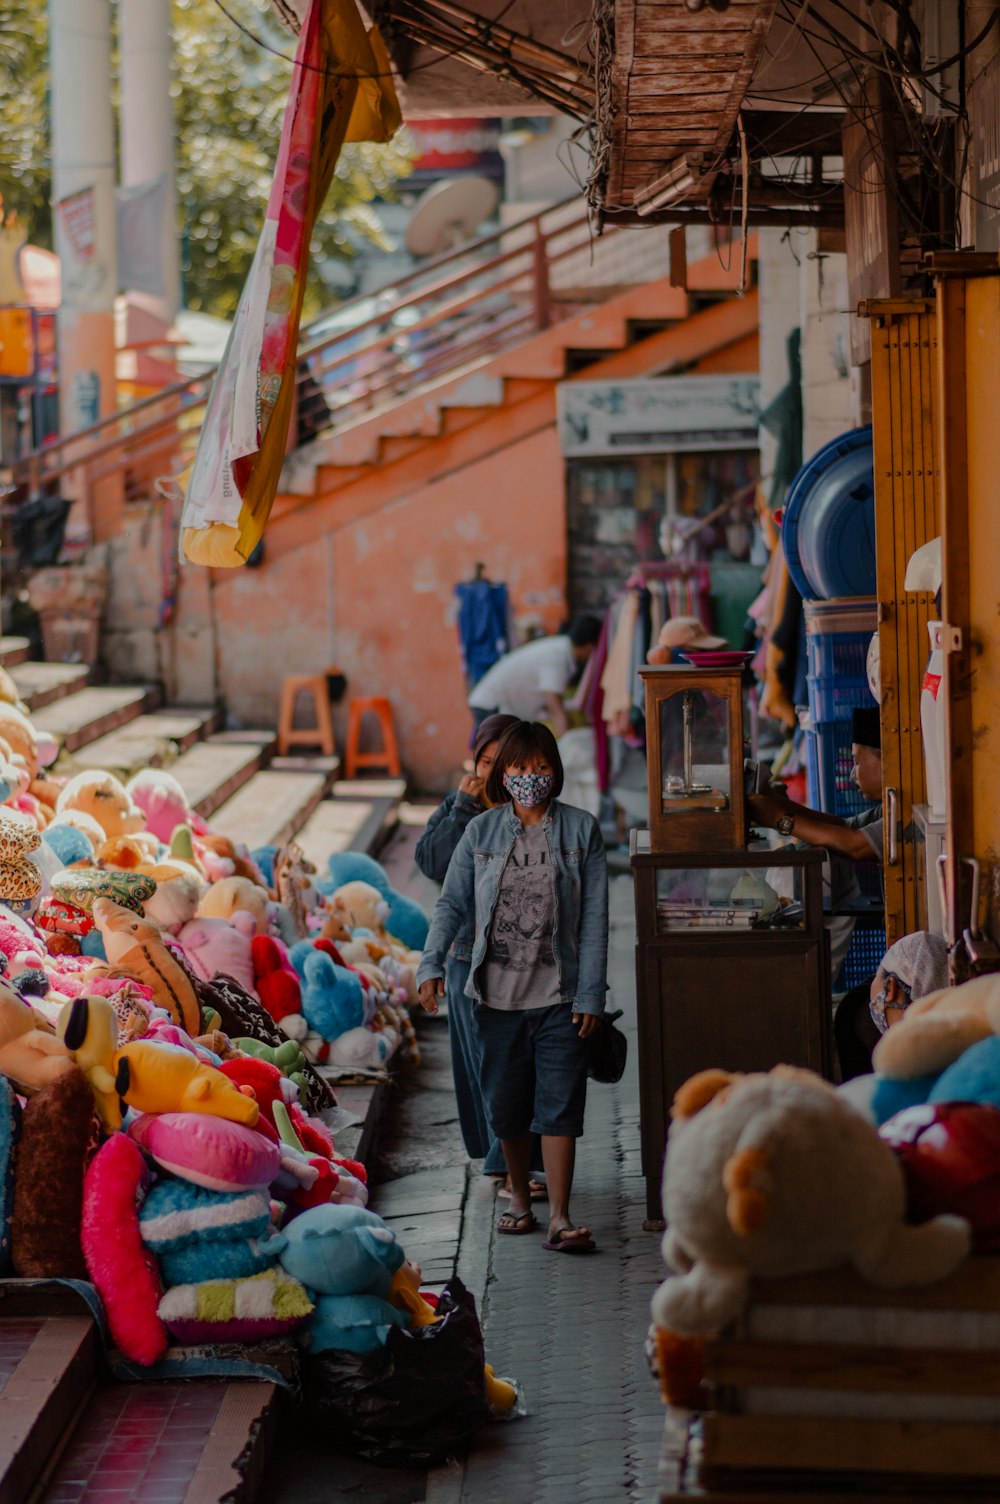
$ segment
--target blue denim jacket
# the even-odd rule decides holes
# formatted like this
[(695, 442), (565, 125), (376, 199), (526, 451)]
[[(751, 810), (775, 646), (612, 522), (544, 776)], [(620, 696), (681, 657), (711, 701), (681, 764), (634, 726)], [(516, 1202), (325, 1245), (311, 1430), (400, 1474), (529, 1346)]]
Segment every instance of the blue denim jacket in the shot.
[[(449, 794), (431, 816), (416, 846), (414, 857), (417, 866), (424, 876), (436, 882), (443, 883), (453, 856), (470, 822), (483, 812), (483, 805), (469, 794), (458, 791)], [(453, 940), (449, 954), (456, 960), (471, 961), (475, 929), (473, 916), (470, 909), (467, 920)]]
[[(553, 801), (543, 821), (555, 883), (556, 910), (553, 943), (561, 996), (577, 1012), (600, 1015), (605, 1009), (608, 932), (608, 894), (606, 861), (603, 840), (596, 820), (583, 810)], [(450, 945), (474, 912), (475, 932), (467, 996), (482, 1003), (479, 974), (486, 957), (487, 944), (503, 873), (521, 827), (510, 804), (481, 814), (469, 824), (451, 860), (434, 915), (417, 977), (418, 983), (444, 976), (444, 961)]]

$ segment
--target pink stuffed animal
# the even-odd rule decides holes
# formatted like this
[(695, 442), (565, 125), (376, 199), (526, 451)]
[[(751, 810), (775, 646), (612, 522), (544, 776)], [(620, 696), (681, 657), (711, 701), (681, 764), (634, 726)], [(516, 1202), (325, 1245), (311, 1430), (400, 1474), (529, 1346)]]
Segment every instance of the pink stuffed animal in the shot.
[(180, 825), (188, 824), (199, 834), (207, 828), (191, 808), (183, 788), (175, 777), (163, 769), (149, 768), (141, 771), (126, 785), (126, 790), (134, 804), (144, 813), (147, 830), (168, 846), (174, 831)]
[(231, 921), (209, 918), (192, 920), (181, 928), (177, 938), (189, 963), (197, 976), (208, 982), (220, 972), (231, 976), (256, 997), (255, 977), (252, 956), (252, 943), (255, 927), (253, 917), (244, 911), (236, 911)]

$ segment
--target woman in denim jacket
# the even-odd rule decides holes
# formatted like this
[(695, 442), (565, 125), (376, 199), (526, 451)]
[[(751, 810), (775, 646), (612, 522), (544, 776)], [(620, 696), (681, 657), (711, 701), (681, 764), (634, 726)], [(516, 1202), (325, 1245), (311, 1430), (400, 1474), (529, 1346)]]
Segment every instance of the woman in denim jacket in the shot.
[[(506, 1178), (506, 1166), (500, 1144), (489, 1129), (479, 1082), (479, 1039), (472, 1023), (472, 1002), (465, 994), (474, 937), (474, 926), (470, 913), (467, 921), (454, 937), (445, 964), (445, 987), (452, 1066), (460, 1129), (467, 1154), (472, 1159), (484, 1159), (484, 1174)], [(425, 878), (443, 883), (452, 857), (469, 823), (486, 809), (485, 786), (501, 735), (517, 722), (517, 717), (499, 714), (486, 718), (478, 728), (473, 746), (473, 773), (462, 778), (457, 791), (449, 794), (431, 816), (415, 850), (415, 862)]]
[(573, 1253), (593, 1250), (589, 1229), (572, 1224), (569, 1208), (577, 1138), (582, 1135), (590, 1038), (605, 1007), (608, 927), (608, 894), (604, 845), (597, 822), (587, 812), (559, 803), (563, 771), (553, 733), (539, 723), (521, 722), (503, 734), (486, 786), (486, 798), (496, 806), (470, 822), (451, 860), (418, 973), (421, 1005), (433, 1014), (444, 991), (445, 959), (449, 948), (474, 914), (474, 935), (466, 994), (473, 1004), (473, 1022), (481, 1044), (481, 1080), (488, 1119), (501, 1141), (511, 1181), (511, 1207), (499, 1220), (498, 1231), (514, 1235), (534, 1231), (529, 1182), (530, 1134), (540, 1133), (550, 1202), (547, 1250)]

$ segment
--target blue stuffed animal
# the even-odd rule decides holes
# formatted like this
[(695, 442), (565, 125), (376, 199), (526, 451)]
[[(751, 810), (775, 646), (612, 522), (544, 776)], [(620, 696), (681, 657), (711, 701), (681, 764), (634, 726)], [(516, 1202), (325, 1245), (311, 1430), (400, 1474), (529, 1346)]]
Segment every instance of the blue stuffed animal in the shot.
[(392, 890), (389, 895), (389, 913), (385, 926), (387, 933), (411, 951), (422, 951), (425, 947), (429, 930), (429, 920), (422, 907), (409, 897)]
[(238, 1278), (264, 1271), (275, 1264), (283, 1239), (267, 1236), (270, 1229), (270, 1206), (267, 1194), (259, 1190), (219, 1192), (180, 1179), (160, 1180), (151, 1189), (139, 1213), (141, 1239), (156, 1257), (166, 1287), (215, 1279)]
[(284, 1231), (285, 1245), (279, 1254), (282, 1267), (314, 1294), (336, 1296), (372, 1295), (384, 1300), (388, 1296), (393, 1276), (405, 1260), (405, 1255), (394, 1234), (377, 1214), (355, 1206), (325, 1204), (305, 1211), (291, 1221)]
[(328, 954), (314, 948), (308, 941), (300, 941), (290, 950), (290, 959), (301, 980), (301, 1011), (310, 1029), (331, 1043), (349, 1030), (363, 1025), (366, 1020), (364, 989), (359, 974), (336, 964)]
[(317, 1353), (333, 1350), (362, 1354), (372, 1353), (383, 1347), (391, 1326), (407, 1327), (410, 1320), (405, 1313), (375, 1295), (322, 1296), (316, 1298), (314, 1311), (308, 1325), (310, 1352)]
[(429, 930), (429, 921), (421, 906), (409, 897), (394, 890), (383, 867), (367, 854), (355, 852), (332, 853), (328, 859), (328, 876), (317, 878), (316, 885), (322, 893), (329, 895), (351, 882), (364, 882), (376, 889), (389, 905), (389, 912), (385, 925), (387, 932), (409, 950), (420, 951), (424, 948)]
[(373, 886), (387, 901), (391, 900), (393, 891), (384, 868), (376, 861), (365, 853), (346, 851), (331, 854), (328, 859), (328, 875), (317, 880), (316, 885), (322, 893), (329, 894), (350, 882), (361, 881)]

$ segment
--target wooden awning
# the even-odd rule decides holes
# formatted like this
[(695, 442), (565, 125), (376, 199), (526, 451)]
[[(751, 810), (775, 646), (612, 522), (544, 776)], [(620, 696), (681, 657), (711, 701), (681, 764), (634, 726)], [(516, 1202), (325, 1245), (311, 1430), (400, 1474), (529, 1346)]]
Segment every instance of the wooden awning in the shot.
[(599, 81), (598, 117), (606, 134), (606, 175), (597, 188), (600, 209), (610, 214), (623, 210), (652, 213), (669, 206), (705, 204), (727, 159), (741, 105), (758, 63), (775, 12), (776, 0), (730, 0), (727, 9), (691, 9), (686, 0), (614, 0), (614, 45), (612, 67)]

